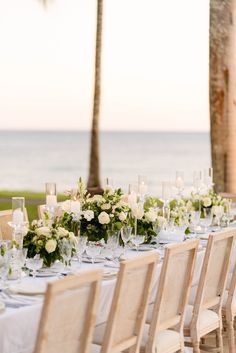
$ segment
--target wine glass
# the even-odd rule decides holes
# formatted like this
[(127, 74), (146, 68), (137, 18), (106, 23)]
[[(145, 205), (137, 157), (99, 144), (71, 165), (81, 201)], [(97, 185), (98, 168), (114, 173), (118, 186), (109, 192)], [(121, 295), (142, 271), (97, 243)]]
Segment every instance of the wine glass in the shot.
[(138, 251), (140, 245), (144, 243), (145, 239), (145, 235), (133, 235), (131, 239), (132, 242), (136, 248), (136, 251)]
[(200, 225), (203, 227), (205, 232), (207, 232), (208, 228), (211, 226), (213, 217), (212, 209), (210, 208), (203, 208), (203, 217), (200, 218)]
[(130, 226), (125, 226), (121, 228), (121, 236), (122, 240), (124, 243), (124, 255), (126, 254), (127, 246), (128, 242), (131, 240), (132, 232), (132, 227)]
[(215, 216), (217, 225), (217, 229), (220, 229), (221, 227), (221, 219), (224, 213), (224, 207), (222, 206), (214, 206), (213, 208), (213, 212)]
[(67, 270), (70, 265), (70, 263), (72, 255), (72, 246), (71, 242), (67, 239), (64, 239), (60, 241), (59, 246), (60, 251), (63, 259), (64, 265), (65, 263), (65, 268), (63, 269)]
[(94, 264), (94, 261), (97, 256), (100, 255), (102, 249), (101, 244), (100, 242), (94, 241), (89, 241), (87, 244), (86, 251), (87, 255), (91, 258), (92, 264)]
[(199, 193), (202, 185), (202, 171), (194, 171), (193, 176), (193, 185), (197, 193)]
[(196, 237), (196, 229), (200, 222), (200, 220), (201, 212), (198, 210), (193, 210), (191, 211), (190, 212), (189, 217), (190, 225), (192, 225), (193, 232), (195, 237)]
[(113, 232), (115, 231), (113, 231), (108, 237), (106, 245), (107, 249), (111, 251), (112, 256), (112, 260), (114, 260), (115, 256), (115, 251), (116, 249), (119, 245), (119, 236), (120, 232), (118, 231)]
[(31, 270), (32, 270), (33, 277), (34, 279), (36, 278), (36, 274), (38, 270), (42, 268), (43, 264), (43, 260), (41, 259), (39, 255), (36, 255), (32, 258), (26, 258), (26, 267)]
[(79, 261), (79, 265), (81, 266), (82, 260), (82, 255), (86, 249), (87, 245), (87, 237), (85, 236), (80, 236), (77, 241), (76, 246), (76, 253)]

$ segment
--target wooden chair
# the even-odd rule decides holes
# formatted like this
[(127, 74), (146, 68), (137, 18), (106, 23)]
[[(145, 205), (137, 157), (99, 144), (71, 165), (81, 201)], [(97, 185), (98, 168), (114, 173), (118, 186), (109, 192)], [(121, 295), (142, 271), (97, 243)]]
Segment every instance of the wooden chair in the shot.
[(102, 275), (102, 270), (84, 271), (84, 272), (74, 276), (70, 276), (64, 279), (49, 283), (46, 294), (40, 323), (36, 345), (34, 353), (90, 353), (92, 336), (94, 327), (100, 287), (100, 282)]
[[(11, 240), (12, 238), (12, 228), (9, 226), (8, 221), (9, 223), (12, 219), (12, 210), (2, 210), (4, 211), (0, 211), (0, 238), (4, 240)], [(24, 218), (25, 222), (28, 222), (28, 217), (27, 210), (25, 207), (24, 212)]]
[(141, 346), (141, 352), (150, 353), (154, 352), (161, 353), (184, 352), (184, 337), (183, 332), (184, 318), (190, 290), (194, 268), (199, 241), (197, 240), (192, 240), (179, 244), (175, 244), (167, 245), (165, 249), (165, 255), (161, 271), (158, 289), (154, 305), (150, 303), (147, 319), (147, 323), (144, 329), (144, 333)]
[(159, 256), (156, 252), (152, 252), (147, 255), (143, 255), (127, 261), (121, 262), (111, 307), (107, 323), (96, 326), (95, 331), (94, 340), (93, 340), (96, 345), (93, 346), (92, 352), (111, 353), (121, 352), (127, 349), (129, 353), (138, 353), (139, 351), (143, 328), (144, 326), (152, 280), (153, 276)]
[[(44, 217), (44, 215), (47, 209), (46, 208), (46, 204), (42, 204), (37, 206), (38, 213), (38, 217), (39, 219), (43, 219)], [(56, 213), (61, 213), (60, 204), (61, 206), (62, 202), (58, 202), (57, 205), (56, 209)]]
[(209, 237), (203, 263), (199, 281), (193, 306), (189, 305), (187, 308), (187, 312), (184, 327), (184, 333), (186, 337), (190, 337), (190, 342), (184, 343), (193, 346), (193, 353), (200, 353), (200, 348), (204, 350), (212, 350), (212, 348), (204, 344), (200, 344), (200, 340), (209, 333), (215, 331), (216, 333), (216, 350), (223, 353), (222, 328), (222, 319), (221, 314), (222, 304), (226, 283), (232, 249), (234, 242), (235, 230), (227, 230), (220, 233), (208, 235)]
[(235, 319), (236, 315), (236, 263), (234, 258), (234, 268), (229, 287), (225, 294), (225, 299), (223, 302), (222, 311), (223, 319), (225, 323), (228, 339), (229, 353), (236, 353), (235, 343), (234, 324)]

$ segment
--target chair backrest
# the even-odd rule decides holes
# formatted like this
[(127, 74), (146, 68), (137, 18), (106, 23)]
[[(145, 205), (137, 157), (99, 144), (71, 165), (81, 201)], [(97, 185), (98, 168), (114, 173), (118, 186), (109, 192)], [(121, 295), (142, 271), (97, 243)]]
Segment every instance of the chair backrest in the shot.
[[(44, 217), (44, 215), (47, 210), (46, 204), (42, 204), (37, 206), (38, 213), (38, 217), (39, 219), (43, 219)], [(58, 206), (60, 207), (56, 207), (56, 212), (60, 212), (61, 211), (60, 206), (62, 203), (63, 202), (58, 202), (57, 205)]]
[[(11, 240), (12, 238), (12, 228), (9, 226), (8, 221), (9, 223), (12, 219), (12, 210), (2, 210), (4, 211), (0, 211), (0, 238), (4, 240)], [(24, 212), (24, 218), (25, 222), (28, 222), (28, 217), (27, 210), (25, 207)]]
[(140, 343), (146, 315), (148, 302), (153, 276), (159, 256), (157, 252), (152, 252), (147, 255), (142, 255), (133, 259), (121, 262), (111, 307), (102, 344), (101, 353), (107, 353), (120, 352), (130, 348), (129, 352), (139, 352)]
[(43, 353), (47, 352), (54, 353), (89, 353), (91, 348), (91, 344), (96, 315), (102, 270), (82, 271), (78, 275), (70, 276), (64, 279), (50, 283), (48, 285), (43, 308), (36, 345), (34, 353)]
[(228, 290), (228, 294), (226, 302), (226, 308), (225, 306), (226, 312), (226, 314), (227, 318), (233, 321), (234, 316), (236, 315), (235, 308), (234, 300), (236, 293), (236, 260), (234, 256), (234, 251), (233, 254), (232, 258), (234, 267), (233, 266), (233, 271), (231, 277), (229, 286)]
[(213, 309), (220, 315), (226, 283), (232, 251), (234, 243), (234, 238), (236, 234), (236, 230), (228, 230), (215, 234), (210, 234), (209, 237), (205, 254), (200, 276), (198, 287), (195, 299), (194, 305), (192, 322), (196, 322), (201, 311), (205, 309)]
[(155, 343), (155, 339), (158, 332), (164, 330), (174, 327), (177, 331), (182, 332), (183, 328), (185, 310), (188, 300), (189, 293), (191, 285), (198, 246), (199, 242), (198, 240), (190, 240), (180, 244), (170, 244), (165, 247), (165, 254), (162, 266), (158, 288), (153, 310), (150, 326), (147, 345), (148, 347), (147, 351), (154, 351)]

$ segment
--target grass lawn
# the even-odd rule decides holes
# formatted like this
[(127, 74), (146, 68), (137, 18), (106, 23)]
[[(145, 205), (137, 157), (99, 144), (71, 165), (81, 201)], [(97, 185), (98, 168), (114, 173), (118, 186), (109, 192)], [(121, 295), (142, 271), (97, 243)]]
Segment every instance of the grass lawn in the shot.
[[(41, 204), (45, 204), (45, 194), (43, 193), (28, 191), (0, 191), (0, 210), (4, 210), (11, 209), (11, 198), (15, 196), (24, 197), (25, 197), (25, 203), (28, 213), (29, 220), (31, 221), (34, 219), (38, 218), (37, 210), (37, 206)], [(66, 195), (58, 195), (58, 201), (62, 201), (66, 199)]]

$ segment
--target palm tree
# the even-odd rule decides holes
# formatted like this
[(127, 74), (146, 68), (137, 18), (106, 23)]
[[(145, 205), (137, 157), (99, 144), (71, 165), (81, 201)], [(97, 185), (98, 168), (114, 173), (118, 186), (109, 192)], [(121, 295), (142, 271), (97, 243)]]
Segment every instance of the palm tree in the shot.
[(236, 99), (234, 99), (236, 84), (235, 55), (234, 44), (236, 39), (235, 34), (235, 15), (236, 7), (235, 0), (210, 0), (210, 73), (209, 77), (210, 109), (211, 141), (211, 147), (212, 163), (214, 171), (214, 177), (215, 187), (217, 192), (223, 191), (236, 192), (236, 122), (235, 117), (236, 109), (235, 105)]
[(88, 188), (94, 188), (101, 189), (100, 176), (100, 170), (99, 147), (99, 123), (100, 101), (100, 96), (101, 64), (102, 39), (102, 26), (103, 4), (103, 0), (97, 0), (97, 17), (96, 40), (95, 67), (94, 92), (93, 108), (92, 125), (91, 133), (90, 150), (90, 164), (89, 169)]

